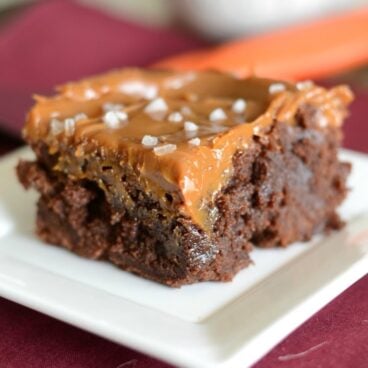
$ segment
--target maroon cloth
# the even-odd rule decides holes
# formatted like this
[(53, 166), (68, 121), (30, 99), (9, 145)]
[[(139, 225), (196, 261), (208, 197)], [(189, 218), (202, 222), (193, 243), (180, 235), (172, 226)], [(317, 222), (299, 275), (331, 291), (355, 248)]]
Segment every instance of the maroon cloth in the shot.
[[(126, 65), (142, 65), (152, 62), (162, 56), (198, 46), (201, 42), (174, 32), (152, 30), (114, 19), (68, 1), (57, 0), (44, 2), (30, 9), (14, 23), (0, 31), (0, 128), (18, 136), (25, 112), (31, 102), (29, 95), (34, 92), (49, 92), (52, 85), (111, 68)], [(0, 368), (169, 368), (170, 366), (127, 348), (113, 343), (24, 307), (0, 298)], [(320, 311), (277, 346), (253, 368), (286, 367), (290, 368), (339, 367), (368, 368), (368, 276), (366, 276)], [(345, 126), (347, 147), (368, 152), (368, 127), (366, 123), (368, 92), (359, 91), (352, 107), (352, 114)], [(19, 141), (5, 134), (0, 134), (0, 154), (19, 145)]]
[[(344, 126), (344, 146), (351, 149), (368, 153), (368, 90), (361, 91), (359, 89), (355, 91), (356, 95), (351, 107), (351, 113), (346, 122)], [(364, 199), (368, 200), (368, 198)]]

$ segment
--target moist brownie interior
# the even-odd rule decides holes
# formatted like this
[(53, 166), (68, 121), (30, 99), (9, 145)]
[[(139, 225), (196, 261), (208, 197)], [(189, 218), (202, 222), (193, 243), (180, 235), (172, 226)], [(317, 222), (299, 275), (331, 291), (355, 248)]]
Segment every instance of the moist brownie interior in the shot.
[(326, 89), (307, 81), (294, 84), (257, 78), (240, 80), (228, 75), (215, 72), (177, 72), (134, 69), (125, 69), (60, 87), (58, 95), (48, 98), (38, 96), (26, 122), (24, 136), (37, 155), (34, 162), (21, 161), (17, 168), (19, 179), (25, 188), (33, 187), (40, 193), (37, 218), (37, 235), (46, 242), (62, 246), (82, 256), (110, 261), (123, 269), (170, 286), (176, 286), (206, 280), (230, 281), (238, 271), (251, 263), (249, 254), (253, 246), (272, 247), (310, 239), (313, 234), (342, 226), (336, 210), (346, 195), (346, 179), (351, 165), (339, 161), (337, 155), (342, 136), (341, 125), (352, 97), (350, 90), (344, 86)]

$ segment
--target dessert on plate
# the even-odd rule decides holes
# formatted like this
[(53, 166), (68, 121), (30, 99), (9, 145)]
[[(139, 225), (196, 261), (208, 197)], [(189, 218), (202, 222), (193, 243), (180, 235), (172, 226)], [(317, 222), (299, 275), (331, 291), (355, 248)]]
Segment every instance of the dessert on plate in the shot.
[(267, 247), (284, 246), (296, 241), (307, 241), (313, 234), (342, 226), (335, 210), (347, 194), (346, 179), (351, 165), (339, 161), (337, 154), (342, 135), (341, 127), (352, 98), (350, 90), (344, 86), (327, 89), (307, 81), (294, 84), (258, 78), (240, 79), (214, 71), (198, 72), (179, 72), (131, 68), (119, 70), (59, 87), (57, 95), (50, 97), (35, 96), (36, 102), (29, 113), (23, 133), (36, 155), (35, 161), (21, 161), (17, 168), (19, 179), (25, 188), (34, 187), (40, 194), (37, 213), (37, 234), (43, 241), (64, 247), (84, 257), (107, 260), (128, 271), (170, 286), (177, 286), (207, 280), (230, 281), (238, 271), (251, 263), (250, 252), (253, 246)]

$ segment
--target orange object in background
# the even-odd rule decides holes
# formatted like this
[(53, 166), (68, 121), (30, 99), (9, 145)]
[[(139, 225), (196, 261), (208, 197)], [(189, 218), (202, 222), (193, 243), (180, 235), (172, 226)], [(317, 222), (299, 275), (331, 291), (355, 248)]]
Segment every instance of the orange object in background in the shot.
[(314, 79), (328, 76), (368, 63), (368, 6), (361, 9), (345, 13), (337, 16), (287, 28), (279, 31), (250, 38), (230, 42), (213, 48), (187, 53), (166, 59), (153, 66), (161, 68), (170, 68), (182, 70), (192, 70), (213, 69), (230, 72), (242, 77), (252, 75), (280, 79), (299, 80), (309, 78)]

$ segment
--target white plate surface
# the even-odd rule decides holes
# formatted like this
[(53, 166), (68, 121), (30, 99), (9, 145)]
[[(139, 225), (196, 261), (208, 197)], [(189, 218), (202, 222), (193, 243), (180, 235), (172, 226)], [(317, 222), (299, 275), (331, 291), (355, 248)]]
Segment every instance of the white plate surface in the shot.
[(368, 268), (368, 156), (348, 151), (342, 152), (342, 157), (354, 163), (350, 181), (351, 193), (341, 209), (342, 216), (349, 222), (344, 230), (325, 237), (315, 238), (312, 242), (294, 245), (286, 249), (254, 250), (251, 255), (256, 264), (239, 273), (232, 283), (202, 283), (175, 289), (171, 289), (124, 272), (107, 263), (86, 260), (58, 247), (43, 245), (33, 234), (36, 194), (22, 190), (15, 177), (14, 168), (19, 157), (32, 157), (27, 148), (8, 155), (0, 161), (0, 295), (97, 334), (178, 365), (188, 367), (246, 367), (256, 361), (285, 336), (338, 294), (365, 274)]

